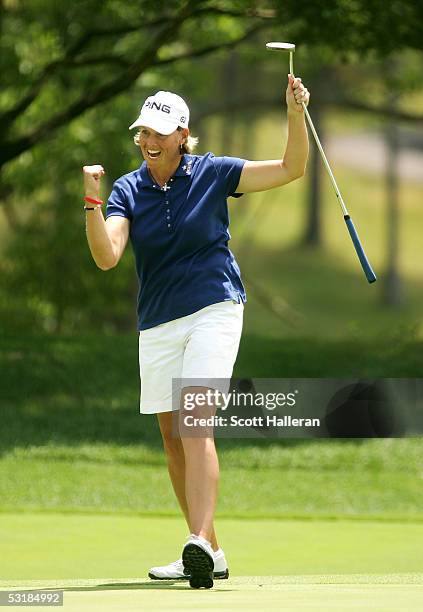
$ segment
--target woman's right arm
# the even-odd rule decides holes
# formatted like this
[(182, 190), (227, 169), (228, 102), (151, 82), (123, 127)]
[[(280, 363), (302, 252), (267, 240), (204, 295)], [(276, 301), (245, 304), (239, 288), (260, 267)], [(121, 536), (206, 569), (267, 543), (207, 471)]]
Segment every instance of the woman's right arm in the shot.
[[(86, 230), (89, 247), (93, 258), (97, 266), (103, 270), (108, 270), (116, 266), (122, 255), (128, 240), (130, 226), (130, 222), (127, 218), (119, 216), (111, 216), (105, 220), (100, 206), (92, 210), (86, 210)], [(101, 165), (83, 166), (85, 195), (94, 198), (99, 198), (100, 184), (100, 178), (105, 172)]]

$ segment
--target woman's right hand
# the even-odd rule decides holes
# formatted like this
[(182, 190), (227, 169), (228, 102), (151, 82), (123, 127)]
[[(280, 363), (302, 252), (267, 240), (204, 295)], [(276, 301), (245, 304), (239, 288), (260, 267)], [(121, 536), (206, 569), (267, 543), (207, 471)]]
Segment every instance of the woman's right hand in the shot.
[(97, 198), (99, 197), (100, 187), (100, 182), (101, 176), (105, 175), (105, 171), (102, 166), (97, 164), (98, 165), (85, 166), (83, 167), (84, 181), (85, 196)]

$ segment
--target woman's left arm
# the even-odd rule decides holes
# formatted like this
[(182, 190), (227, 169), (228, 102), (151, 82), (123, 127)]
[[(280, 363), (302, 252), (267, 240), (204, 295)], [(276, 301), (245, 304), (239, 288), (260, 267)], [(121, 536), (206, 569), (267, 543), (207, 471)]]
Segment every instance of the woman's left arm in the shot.
[(301, 82), (301, 78), (294, 78), (288, 74), (288, 84), (286, 92), (288, 127), (288, 138), (285, 153), (282, 160), (246, 161), (243, 168), (236, 192), (246, 193), (266, 190), (286, 184), (304, 175), (308, 156), (309, 147), (307, 129), (305, 123), (305, 114), (301, 102), (308, 105), (310, 94)]

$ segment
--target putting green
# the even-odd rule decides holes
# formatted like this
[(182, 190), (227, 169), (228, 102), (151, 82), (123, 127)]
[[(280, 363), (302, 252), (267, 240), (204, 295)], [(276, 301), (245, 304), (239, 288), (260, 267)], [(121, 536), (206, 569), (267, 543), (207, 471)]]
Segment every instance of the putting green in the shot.
[(177, 559), (187, 531), (181, 519), (139, 516), (50, 513), (0, 513), (0, 520), (0, 589), (56, 588), (64, 590), (65, 612), (80, 612), (98, 610), (104, 612), (139, 610), (234, 610), (343, 611), (352, 610), (390, 612), (419, 611), (423, 609), (423, 523), (352, 520), (218, 520), (218, 533), (229, 560), (231, 580), (217, 581), (212, 591), (193, 591), (186, 582), (164, 583), (145, 579), (148, 567)]
[[(233, 612), (237, 610), (286, 610), (290, 612), (316, 612), (358, 610), (362, 612), (420, 612), (423, 607), (423, 574), (388, 575), (282, 576), (240, 577), (224, 581), (216, 581), (214, 589), (197, 591), (190, 589), (187, 584), (129, 580), (121, 581), (104, 580), (43, 582), (39, 581), (14, 584), (14, 588), (56, 588), (64, 591), (64, 612), (126, 612), (144, 610), (204, 610), (224, 612)], [(1, 588), (11, 587), (9, 583), (2, 583)], [(33, 609), (26, 606), (20, 607), (21, 611)]]
[[(117, 579), (143, 579), (151, 565), (160, 565), (178, 558), (187, 533), (183, 519), (117, 515), (38, 513), (0, 513), (0, 580), (28, 580), (95, 579), (101, 576)], [(222, 519), (217, 521), (217, 533), (228, 559), (231, 573), (237, 576), (255, 575), (354, 574), (392, 574), (421, 572), (423, 567), (423, 523), (350, 520), (246, 520)]]

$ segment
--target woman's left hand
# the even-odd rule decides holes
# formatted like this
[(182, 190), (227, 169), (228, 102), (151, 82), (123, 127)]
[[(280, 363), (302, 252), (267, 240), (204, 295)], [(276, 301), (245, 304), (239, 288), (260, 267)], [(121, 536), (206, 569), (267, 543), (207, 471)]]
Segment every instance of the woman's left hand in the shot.
[(301, 78), (294, 77), (290, 73), (288, 76), (288, 84), (286, 92), (286, 100), (288, 111), (293, 111), (303, 113), (303, 108), (302, 103), (303, 101), (307, 107), (310, 98), (310, 94), (307, 89), (303, 84)]

